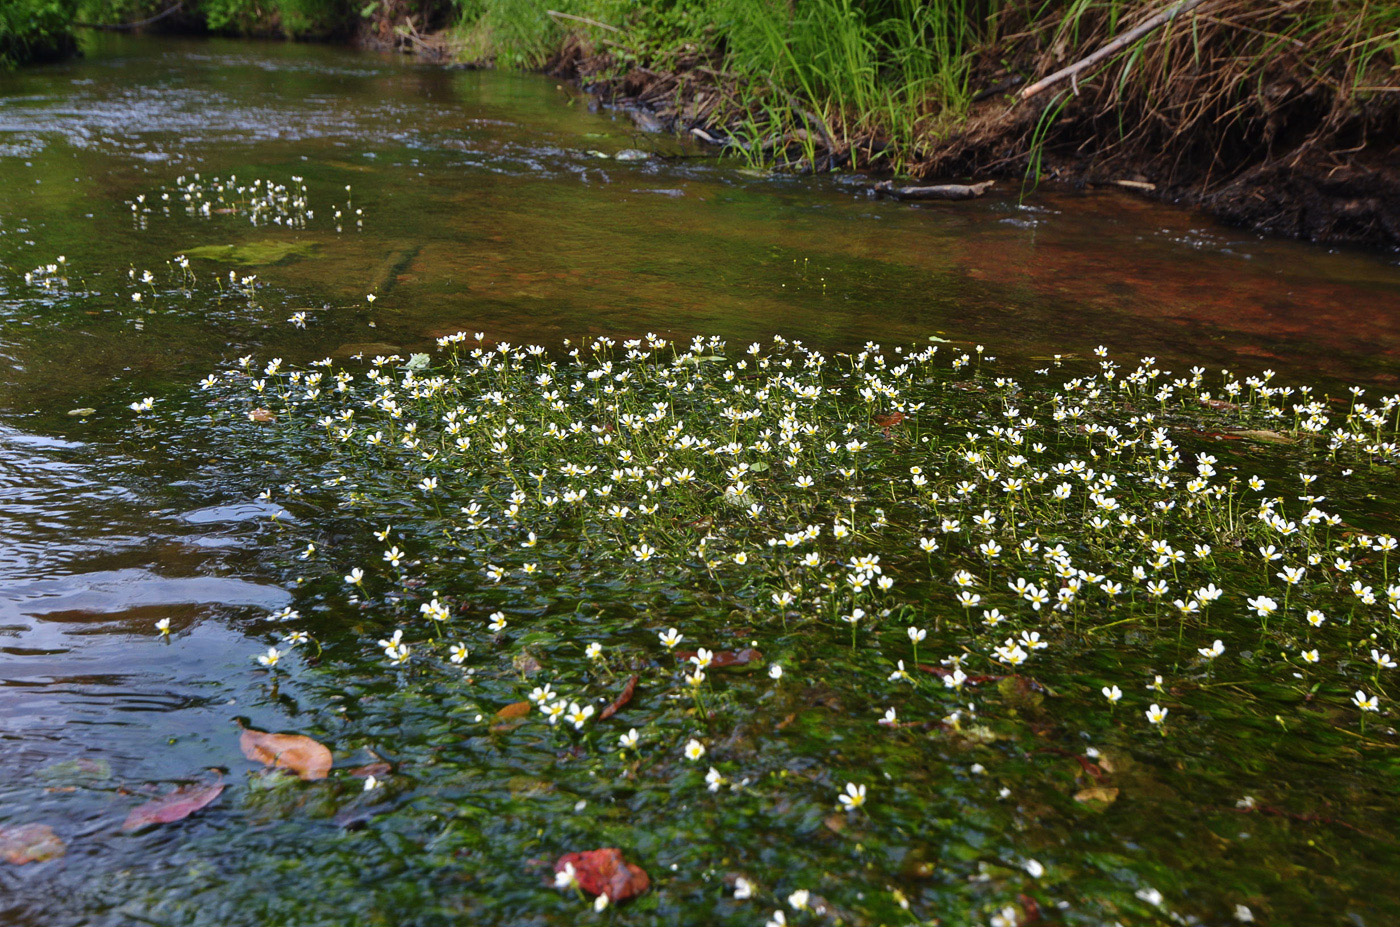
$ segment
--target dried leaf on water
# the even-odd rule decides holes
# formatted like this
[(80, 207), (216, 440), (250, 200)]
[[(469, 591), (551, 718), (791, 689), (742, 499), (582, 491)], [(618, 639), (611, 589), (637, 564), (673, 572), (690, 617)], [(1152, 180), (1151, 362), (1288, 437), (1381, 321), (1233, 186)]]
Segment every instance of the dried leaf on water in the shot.
[(333, 764), (333, 759), (329, 748), (304, 735), (278, 734), (256, 731), (244, 728), (240, 737), (240, 748), (247, 758), (277, 768), (285, 768), (294, 772), (301, 778), (308, 781), (326, 778)]
[(519, 701), (505, 706), (496, 712), (496, 718), (500, 721), (507, 721), (522, 718), (530, 712), (532, 707), (530, 701)]
[(1232, 433), (1237, 436), (1254, 442), (1278, 444), (1293, 444), (1297, 442), (1296, 438), (1269, 430), (1243, 430)]
[(649, 886), (649, 878), (645, 871), (635, 864), (627, 863), (620, 850), (611, 848), (564, 854), (554, 865), (555, 873), (563, 871), (566, 865), (572, 864), (579, 886), (585, 891), (593, 895), (606, 895), (610, 902), (616, 903), (643, 893)]
[(1119, 795), (1119, 789), (1114, 787), (1095, 786), (1081, 790), (1074, 794), (1074, 801), (1084, 803), (1106, 805), (1114, 803)]
[(205, 786), (183, 786), (133, 809), (124, 822), (121, 830), (130, 832), (154, 825), (177, 822), (204, 808), (216, 800), (225, 788), (222, 782)]
[(629, 703), (633, 696), (640, 676), (633, 674), (628, 680), (619, 696), (599, 713), (599, 720), (604, 720), (613, 716), (616, 712)]
[(531, 703), (526, 700), (506, 705), (495, 714), (496, 723), (491, 727), (491, 731), (499, 733), (511, 731), (523, 723), (522, 719), (531, 711)]
[(38, 824), (29, 824), (16, 827), (0, 829), (0, 858), (14, 865), (22, 865), (32, 862), (41, 862), (64, 855), (66, 848), (63, 842), (48, 825)]

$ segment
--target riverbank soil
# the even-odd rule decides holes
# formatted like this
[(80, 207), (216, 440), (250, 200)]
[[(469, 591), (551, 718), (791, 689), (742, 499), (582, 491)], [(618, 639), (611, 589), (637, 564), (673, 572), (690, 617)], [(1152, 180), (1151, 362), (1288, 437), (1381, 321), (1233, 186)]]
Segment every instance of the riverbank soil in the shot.
[[(1052, 179), (1076, 185), (1118, 184), (1167, 201), (1203, 208), (1224, 221), (1268, 233), (1325, 242), (1400, 249), (1400, 7), (1303, 2), (1278, 4), (1247, 0), (1185, 3), (1111, 3), (1031, 16), (1016, 6), (1002, 10), (992, 38), (972, 53), (966, 73), (966, 107), (960, 112), (931, 112), (900, 136), (874, 116), (841, 111), (831, 100), (810, 99), (727, 72), (723, 41), (670, 58), (672, 67), (619, 66), (618, 41), (601, 41), (585, 32), (570, 32), (547, 65), (552, 74), (576, 78), (610, 103), (646, 109), (656, 126), (715, 140), (758, 162), (807, 169), (887, 169), (894, 164), (921, 181), (964, 178)], [(1145, 25), (1149, 31), (1115, 49), (1112, 44)], [(1087, 61), (1089, 65), (1046, 83), (1045, 79)], [(775, 116), (774, 98), (784, 98), (785, 116)]]

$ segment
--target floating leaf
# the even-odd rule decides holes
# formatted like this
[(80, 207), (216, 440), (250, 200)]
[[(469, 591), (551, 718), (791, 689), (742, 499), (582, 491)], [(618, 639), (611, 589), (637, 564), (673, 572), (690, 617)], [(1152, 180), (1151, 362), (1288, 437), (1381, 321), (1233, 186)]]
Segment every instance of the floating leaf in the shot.
[(610, 902), (616, 903), (643, 893), (649, 886), (649, 876), (639, 866), (626, 862), (620, 850), (613, 847), (595, 850), (565, 854), (554, 864), (555, 873), (563, 871), (566, 865), (572, 864), (579, 886), (585, 891), (593, 895), (606, 895)]
[(41, 781), (61, 785), (79, 785), (104, 781), (112, 778), (112, 769), (110, 764), (104, 759), (80, 758), (54, 763), (39, 770), (36, 775)]
[(202, 786), (183, 786), (131, 810), (122, 827), (123, 831), (135, 831), (149, 826), (180, 821), (215, 801), (226, 787), (220, 782), (212, 785)]
[(1238, 437), (1257, 442), (1279, 444), (1291, 444), (1296, 443), (1297, 439), (1271, 430), (1243, 430), (1232, 433)]
[(393, 770), (390, 764), (385, 762), (375, 762), (349, 770), (348, 774), (353, 777), (360, 778), (367, 778), (372, 776), (377, 778), (381, 778), (392, 774)]
[(32, 862), (41, 862), (64, 855), (66, 847), (62, 841), (47, 824), (29, 824), (7, 829), (0, 829), (0, 858), (13, 865), (22, 865)]
[(97, 410), (95, 408), (87, 407), (71, 409), (65, 414), (75, 417), (86, 417), (95, 414)]
[(1119, 789), (1114, 787), (1095, 786), (1080, 790), (1074, 796), (1074, 800), (1078, 802), (1106, 805), (1114, 803), (1119, 795)]
[(496, 714), (496, 718), (500, 721), (508, 721), (522, 718), (530, 712), (532, 707), (530, 701), (520, 701), (503, 706)]
[(639, 678), (636, 674), (630, 676), (621, 693), (616, 700), (603, 709), (599, 716), (599, 720), (604, 720), (613, 716), (616, 712), (629, 703), (635, 691)]
[(904, 421), (905, 417), (904, 413), (899, 410), (889, 414), (878, 414), (872, 417), (874, 424), (883, 429), (888, 429), (898, 425)]
[(275, 734), (244, 729), (240, 738), (240, 747), (245, 756), (252, 760), (277, 768), (287, 768), (305, 781), (324, 779), (332, 767), (333, 759), (329, 749), (312, 739), (301, 735)]
[(251, 421), (262, 424), (273, 422), (275, 417), (271, 411), (265, 408), (256, 408), (249, 412), (248, 416)]

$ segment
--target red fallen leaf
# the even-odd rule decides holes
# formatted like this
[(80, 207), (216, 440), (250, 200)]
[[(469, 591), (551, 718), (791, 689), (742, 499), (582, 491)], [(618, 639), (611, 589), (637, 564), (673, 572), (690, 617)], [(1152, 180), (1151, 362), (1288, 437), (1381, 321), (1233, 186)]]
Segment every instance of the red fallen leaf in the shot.
[(902, 423), (905, 418), (904, 413), (898, 411), (888, 414), (882, 414), (873, 416), (873, 420), (874, 424), (886, 430)]
[(1027, 925), (1034, 924), (1040, 921), (1042, 917), (1041, 909), (1037, 901), (1031, 896), (1022, 893), (1017, 896), (1024, 913), (1024, 917), (1018, 921), (1018, 924)]
[(215, 801), (226, 787), (220, 782), (215, 784), (201, 787), (189, 786), (181, 787), (131, 810), (122, 827), (123, 831), (134, 831), (151, 825), (171, 823), (180, 821)]
[(617, 903), (645, 892), (649, 886), (649, 876), (639, 866), (626, 862), (620, 850), (613, 847), (595, 850), (565, 854), (553, 865), (556, 873), (564, 871), (566, 865), (572, 865), (579, 885), (585, 891), (593, 895), (606, 895), (610, 902)]
[(247, 758), (270, 766), (290, 769), (305, 781), (325, 779), (334, 763), (329, 748), (304, 735), (274, 734), (244, 728), (240, 737), (240, 748)]
[(613, 716), (616, 712), (629, 703), (634, 693), (640, 676), (633, 674), (628, 680), (619, 696), (599, 713), (599, 720), (604, 720)]
[[(759, 650), (752, 648), (747, 648), (737, 651), (714, 651), (708, 668), (714, 669), (745, 666), (749, 664), (763, 661), (763, 655)], [(675, 655), (681, 662), (689, 662), (692, 657), (698, 656), (698, 651), (674, 651)]]
[(0, 858), (13, 865), (22, 865), (32, 862), (41, 862), (64, 855), (66, 846), (48, 825), (38, 824), (29, 824), (7, 829), (0, 829)]

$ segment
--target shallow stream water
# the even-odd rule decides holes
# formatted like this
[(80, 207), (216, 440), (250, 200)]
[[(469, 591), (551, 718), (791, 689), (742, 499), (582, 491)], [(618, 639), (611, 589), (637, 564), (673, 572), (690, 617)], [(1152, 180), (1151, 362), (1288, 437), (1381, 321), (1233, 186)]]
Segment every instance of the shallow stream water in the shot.
[[(1275, 369), (1290, 381), (1394, 390), (1400, 371), (1400, 264), (1392, 257), (1266, 240), (1119, 192), (1020, 191), (1008, 182), (978, 202), (920, 207), (869, 199), (861, 178), (761, 176), (678, 139), (639, 132), (628, 118), (542, 76), (451, 70), (319, 46), (99, 38), (75, 62), (0, 76), (0, 749), (0, 821), (58, 821), (71, 846), (63, 862), (0, 868), (0, 921), (24, 926), (130, 920), (58, 903), (73, 886), (143, 866), (178, 843), (80, 839), (111, 829), (111, 795), (134, 784), (172, 781), (202, 767), (251, 769), (232, 746), (233, 718), (278, 731), (300, 711), (295, 686), (272, 697), (245, 670), (264, 643), (255, 622), (294, 601), (283, 559), (261, 528), (279, 507), (257, 498), (233, 448), (211, 448), (207, 467), (162, 449), (177, 437), (134, 433), (130, 402), (179, 395), (216, 366), (248, 352), (296, 361), (423, 350), (444, 333), (483, 330), (493, 341), (557, 343), (592, 335), (719, 334), (738, 344), (780, 333), (829, 350), (928, 339), (977, 344), (1024, 368), (1105, 344), (1122, 356), (1153, 356), (1171, 368)], [(195, 176), (288, 184), (303, 177), (314, 217), (253, 225), (243, 213), (186, 214), (174, 184)], [(169, 261), (198, 247), (268, 243), (299, 246), (274, 263), (192, 262), (202, 286), (183, 290)], [(75, 796), (61, 764), (78, 758), (101, 770), (100, 787)], [(167, 642), (152, 630), (165, 617), (178, 632)], [(648, 157), (617, 160), (629, 148)]]

